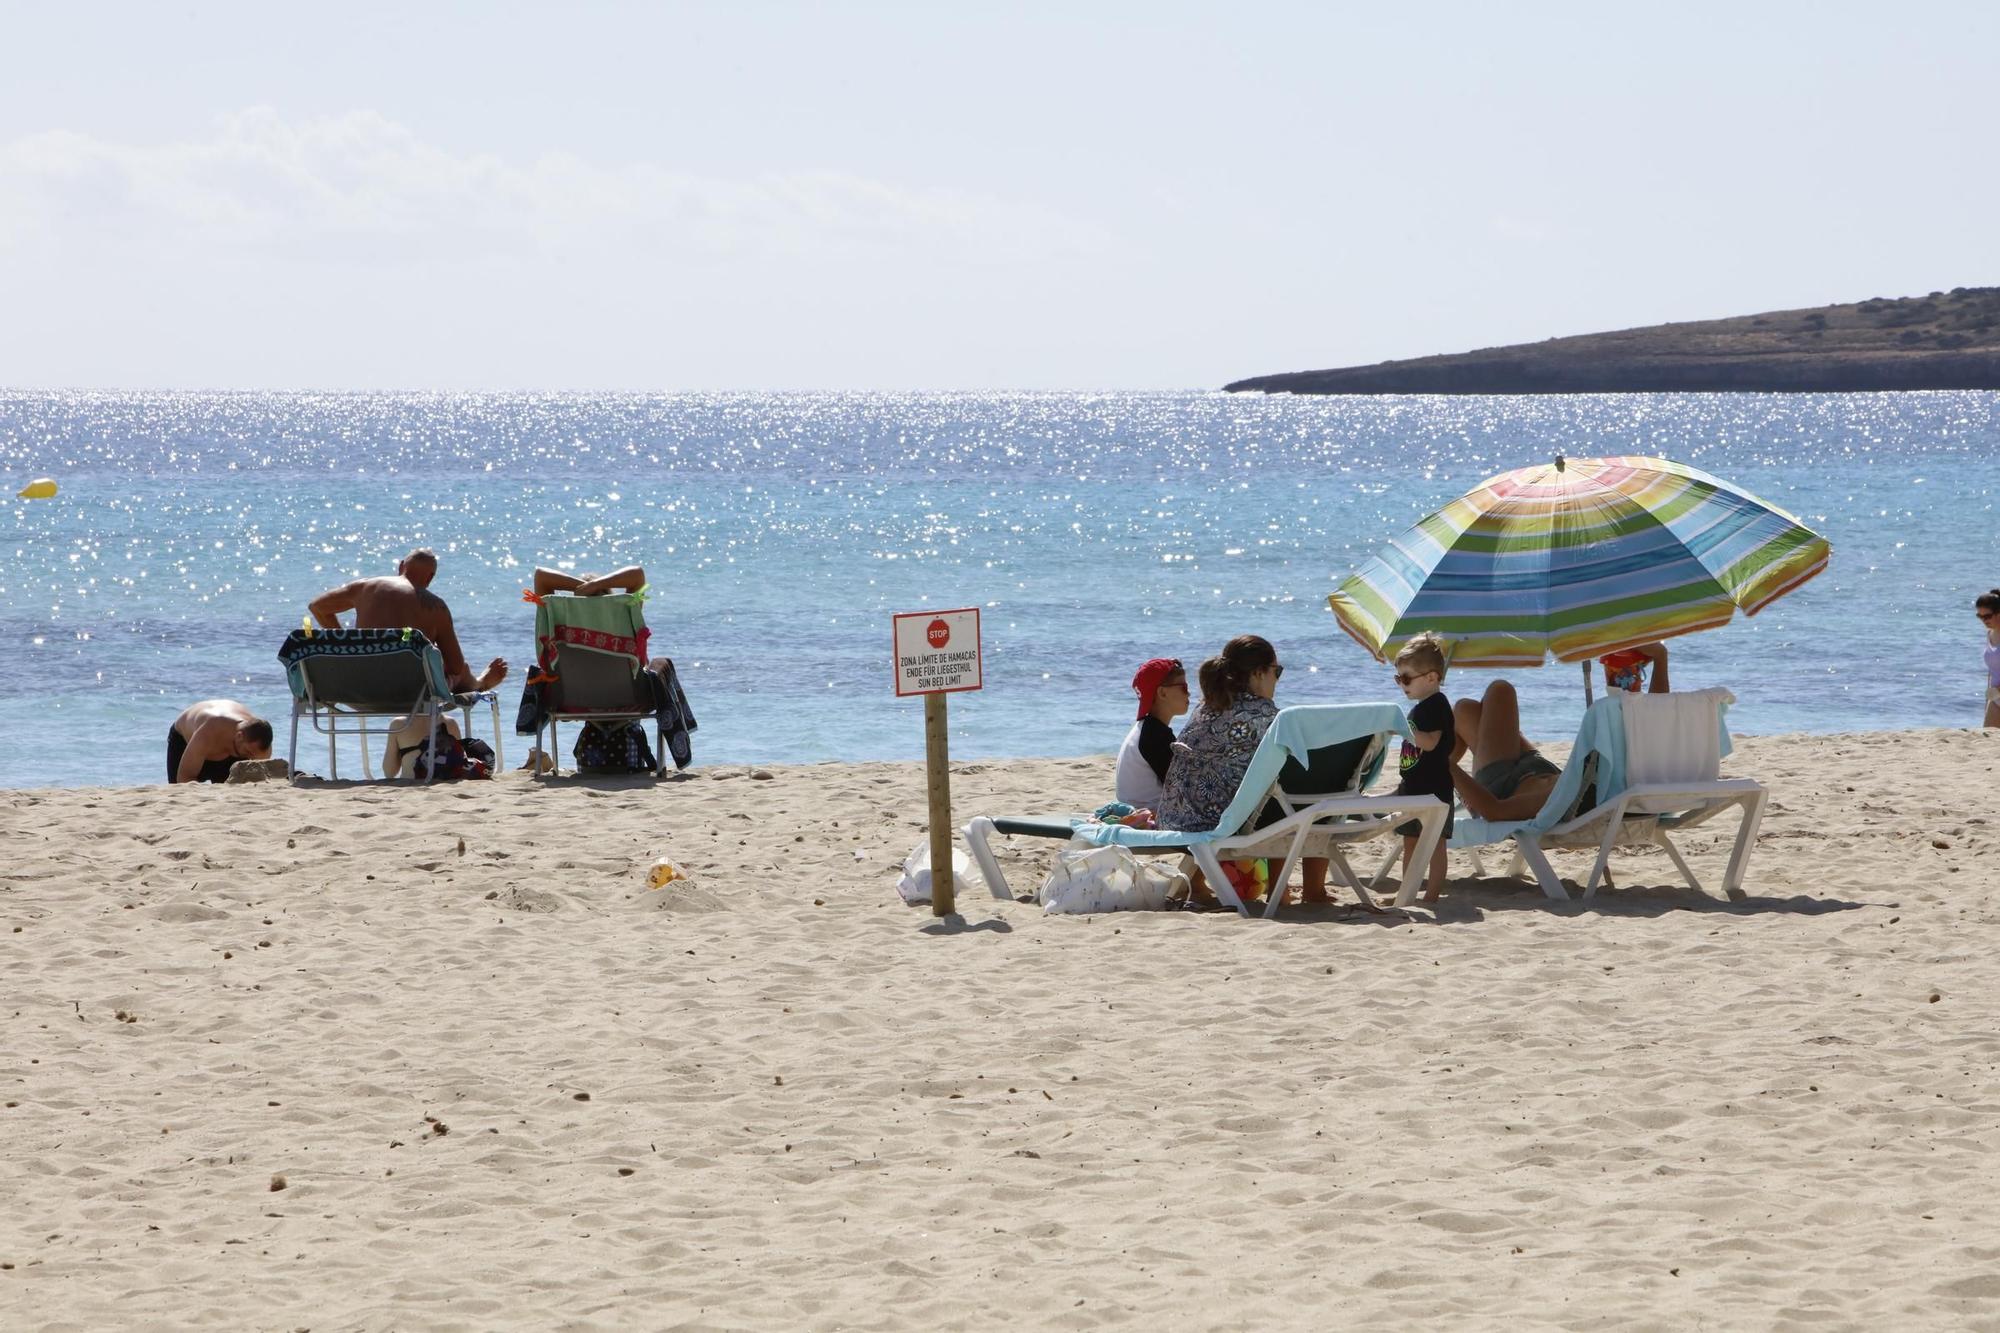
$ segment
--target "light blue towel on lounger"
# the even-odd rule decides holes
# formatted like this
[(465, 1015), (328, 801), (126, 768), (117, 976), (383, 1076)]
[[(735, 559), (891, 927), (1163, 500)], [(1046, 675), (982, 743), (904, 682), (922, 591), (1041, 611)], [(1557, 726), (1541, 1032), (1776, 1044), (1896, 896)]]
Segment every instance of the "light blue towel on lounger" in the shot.
[[(1254, 816), (1289, 759), (1307, 765), (1312, 750), (1386, 732), (1407, 738), (1411, 735), (1403, 711), (1393, 704), (1305, 705), (1281, 709), (1264, 735), (1231, 802), (1213, 830), (1198, 832), (1138, 829), (1122, 825), (1075, 821), (1075, 835), (1099, 846), (1114, 844), (1135, 848), (1188, 846), (1236, 835)], [(1364, 788), (1378, 775), (1383, 757), (1378, 754), (1360, 786)]]
[[(1489, 821), (1472, 815), (1460, 805), (1449, 846), (1460, 849), (1492, 845), (1523, 832), (1542, 833), (1561, 821), (1577, 802), (1583, 785), (1586, 756), (1594, 752), (1599, 756), (1595, 777), (1597, 806), (1614, 799), (1626, 789), (1626, 748), (1622, 691), (1617, 691), (1591, 705), (1585, 713), (1566, 765), (1540, 812), (1533, 819), (1516, 821)], [(1727, 755), (1732, 747), (1725, 718), (1727, 703), (1719, 704), (1720, 754)]]

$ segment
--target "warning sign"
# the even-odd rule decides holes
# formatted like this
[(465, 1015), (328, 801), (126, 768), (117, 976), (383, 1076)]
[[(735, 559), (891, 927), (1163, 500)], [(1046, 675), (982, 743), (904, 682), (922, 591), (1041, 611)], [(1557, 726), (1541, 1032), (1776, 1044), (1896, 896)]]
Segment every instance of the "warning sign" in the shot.
[(896, 695), (903, 696), (980, 690), (983, 686), (979, 609), (964, 609), (894, 614), (893, 625)]

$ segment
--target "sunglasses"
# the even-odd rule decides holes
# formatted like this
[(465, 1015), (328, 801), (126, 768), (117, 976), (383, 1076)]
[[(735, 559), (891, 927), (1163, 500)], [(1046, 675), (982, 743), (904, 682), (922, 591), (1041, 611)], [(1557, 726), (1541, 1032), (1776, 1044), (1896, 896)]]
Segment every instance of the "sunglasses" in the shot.
[(1285, 668), (1283, 664), (1273, 664), (1269, 669), (1274, 673), (1274, 680), (1282, 678)]
[(1426, 675), (1435, 674), (1434, 672), (1425, 671), (1415, 673), (1397, 672), (1394, 677), (1395, 681), (1400, 685), (1406, 685)]
[(1991, 621), (1994, 617), (1996, 613), (1978, 609), (1975, 613), (1978, 619), (1984, 622)]

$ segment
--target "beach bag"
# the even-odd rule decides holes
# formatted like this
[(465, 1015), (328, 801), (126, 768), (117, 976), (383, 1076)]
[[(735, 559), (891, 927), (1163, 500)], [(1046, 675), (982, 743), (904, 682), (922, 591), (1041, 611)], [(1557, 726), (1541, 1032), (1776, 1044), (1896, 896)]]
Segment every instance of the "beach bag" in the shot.
[[(928, 841), (911, 853), (904, 863), (897, 887), (904, 902), (911, 905), (927, 904), (932, 901), (932, 871)], [(952, 875), (954, 895), (962, 895), (971, 892), (966, 876), (971, 864), (966, 853), (954, 848), (952, 854)]]
[[(436, 778), (442, 780), (489, 777), (493, 753), (486, 743), (477, 739), (463, 740), (451, 734), (445, 726), (439, 725), (435, 732)], [(431, 780), (432, 775), (427, 761), (428, 751), (420, 749), (414, 754), (414, 777), (419, 781)], [(472, 747), (483, 753), (483, 759)]]
[(657, 768), (642, 725), (633, 721), (620, 726), (592, 722), (584, 725), (573, 747), (573, 755), (580, 770), (598, 774), (651, 773)]
[(1090, 914), (1118, 911), (1163, 911), (1170, 897), (1187, 892), (1188, 879), (1152, 861), (1143, 861), (1121, 845), (1095, 846), (1074, 844), (1059, 854), (1057, 866), (1042, 886), (1038, 897), (1047, 913)]

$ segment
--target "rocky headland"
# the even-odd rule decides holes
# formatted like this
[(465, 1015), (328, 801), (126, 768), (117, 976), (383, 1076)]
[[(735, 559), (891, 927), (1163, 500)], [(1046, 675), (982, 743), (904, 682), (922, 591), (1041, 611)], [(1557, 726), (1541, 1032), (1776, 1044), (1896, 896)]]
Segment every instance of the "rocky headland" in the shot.
[(1550, 339), (1543, 342), (1345, 368), (1270, 374), (1226, 384), (1226, 390), (1322, 394), (1489, 394), (1698, 391), (1825, 392), (2000, 388), (2000, 288), (1956, 288), (1919, 298), (1887, 299)]

